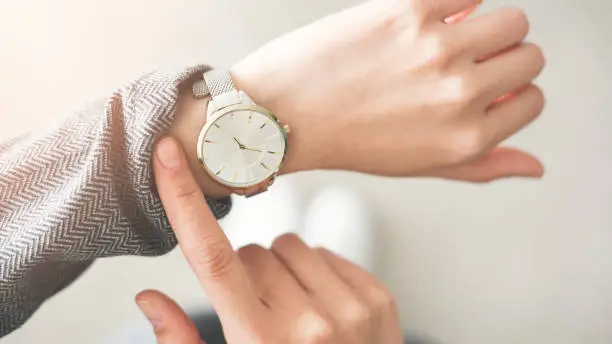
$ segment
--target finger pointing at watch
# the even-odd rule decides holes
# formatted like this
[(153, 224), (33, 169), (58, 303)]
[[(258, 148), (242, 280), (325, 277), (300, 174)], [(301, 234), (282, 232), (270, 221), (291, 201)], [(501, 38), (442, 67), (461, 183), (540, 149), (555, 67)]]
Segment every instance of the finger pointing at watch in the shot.
[[(366, 272), (346, 262), (342, 274), (336, 272), (333, 254), (324, 258), (315, 250), (309, 248), (295, 236), (286, 236), (276, 241), (272, 251), (256, 245), (246, 246), (235, 252), (207, 206), (205, 199), (189, 168), (179, 146), (173, 138), (168, 137), (158, 143), (154, 163), (156, 183), (167, 215), (183, 253), (219, 315), (227, 344), (259, 343), (282, 344), (336, 343), (341, 344), (402, 344), (400, 325), (393, 298), (386, 288)], [(153, 325), (159, 344), (201, 344), (195, 326), (175, 302), (159, 292), (147, 291), (138, 295), (137, 303)], [(352, 280), (359, 280), (359, 289), (353, 286)]]
[(207, 207), (205, 198), (187, 166), (186, 160), (179, 146), (173, 138), (167, 137), (159, 142), (156, 152), (155, 165), (155, 177), (161, 199), (171, 225), (174, 230), (184, 254), (214, 306), (222, 312), (229, 312), (237, 314), (247, 314), (257, 306), (244, 269), (236, 256), (230, 243), (225, 235), (219, 227), (213, 215)]

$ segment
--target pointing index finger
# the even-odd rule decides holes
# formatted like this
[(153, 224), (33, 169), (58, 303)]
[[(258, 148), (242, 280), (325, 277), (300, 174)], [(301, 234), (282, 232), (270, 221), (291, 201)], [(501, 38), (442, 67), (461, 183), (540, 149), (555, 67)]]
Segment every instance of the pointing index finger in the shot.
[(184, 154), (176, 141), (170, 137), (166, 137), (158, 143), (154, 160), (155, 176), (159, 194), (172, 227), (176, 235), (183, 253), (209, 297), (217, 312), (221, 315), (226, 312), (237, 313), (254, 304), (255, 299), (245, 270), (229, 241), (219, 226), (214, 216), (209, 209), (204, 196), (190, 170)]

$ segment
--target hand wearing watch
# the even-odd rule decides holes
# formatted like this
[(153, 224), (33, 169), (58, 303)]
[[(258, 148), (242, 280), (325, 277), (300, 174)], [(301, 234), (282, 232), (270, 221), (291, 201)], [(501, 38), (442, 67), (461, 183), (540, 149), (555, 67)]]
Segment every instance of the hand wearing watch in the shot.
[(234, 193), (248, 197), (264, 192), (272, 185), (285, 159), (287, 148), (287, 136), (289, 126), (280, 122), (269, 110), (255, 104), (243, 91), (237, 90), (228, 70), (212, 70), (203, 73), (203, 79), (193, 84), (193, 93), (196, 98), (210, 97), (206, 117), (206, 122), (200, 132), (196, 150), (200, 165), (214, 180), (227, 187)]

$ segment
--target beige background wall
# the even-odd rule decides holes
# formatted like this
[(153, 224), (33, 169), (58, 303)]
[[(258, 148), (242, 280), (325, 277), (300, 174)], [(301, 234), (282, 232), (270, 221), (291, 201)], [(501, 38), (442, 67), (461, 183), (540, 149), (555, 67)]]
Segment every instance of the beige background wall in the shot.
[[(379, 273), (398, 297), (406, 326), (446, 344), (532, 343), (537, 344), (603, 344), (612, 342), (612, 181), (612, 102), (611, 27), (609, 16), (612, 6), (608, 0), (506, 0), (486, 0), (483, 12), (504, 4), (525, 7), (533, 22), (532, 40), (542, 43), (548, 56), (548, 67), (540, 81), (550, 98), (543, 118), (511, 141), (528, 148), (543, 158), (549, 171), (543, 182), (509, 180), (485, 187), (435, 181), (413, 180), (389, 180), (353, 175), (318, 173), (296, 176), (308, 190), (319, 183), (341, 182), (353, 186), (370, 197), (383, 220), (379, 230), (385, 241), (384, 269)], [(174, 63), (203, 61), (225, 67), (273, 36), (355, 2), (350, 0), (186, 0), (164, 1), (138, 0), (32, 0), (28, 1), (0, 0), (0, 139), (7, 138), (31, 127), (42, 126), (94, 99), (102, 97), (127, 80), (153, 68)], [(94, 344), (113, 328), (141, 318), (131, 299), (142, 288), (155, 287), (169, 292), (183, 303), (206, 303), (178, 253), (155, 259), (122, 258), (99, 262), (80, 281), (48, 303), (19, 331), (1, 341), (8, 344), (27, 343)], [(254, 220), (254, 227), (266, 225), (264, 218)]]

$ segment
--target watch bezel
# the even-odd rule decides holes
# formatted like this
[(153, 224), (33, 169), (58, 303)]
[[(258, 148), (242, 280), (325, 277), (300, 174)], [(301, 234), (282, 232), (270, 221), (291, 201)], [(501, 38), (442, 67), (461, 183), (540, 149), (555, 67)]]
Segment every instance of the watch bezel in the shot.
[[(214, 112), (209, 116), (201, 130), (198, 138), (197, 149), (198, 162), (210, 177), (224, 186), (235, 189), (248, 189), (261, 184), (276, 177), (283, 165), (285, 161), (287, 150), (287, 132), (284, 126), (272, 112), (262, 107), (252, 104), (245, 104), (241, 103), (239, 104), (231, 105)], [(280, 162), (276, 168), (271, 170), (269, 174), (263, 179), (247, 184), (229, 182), (219, 177), (206, 165), (204, 151), (204, 142), (207, 132), (218, 119), (234, 111), (252, 111), (257, 112), (269, 118), (276, 126), (280, 131), (282, 137), (284, 149), (282, 153), (282, 157)]]

